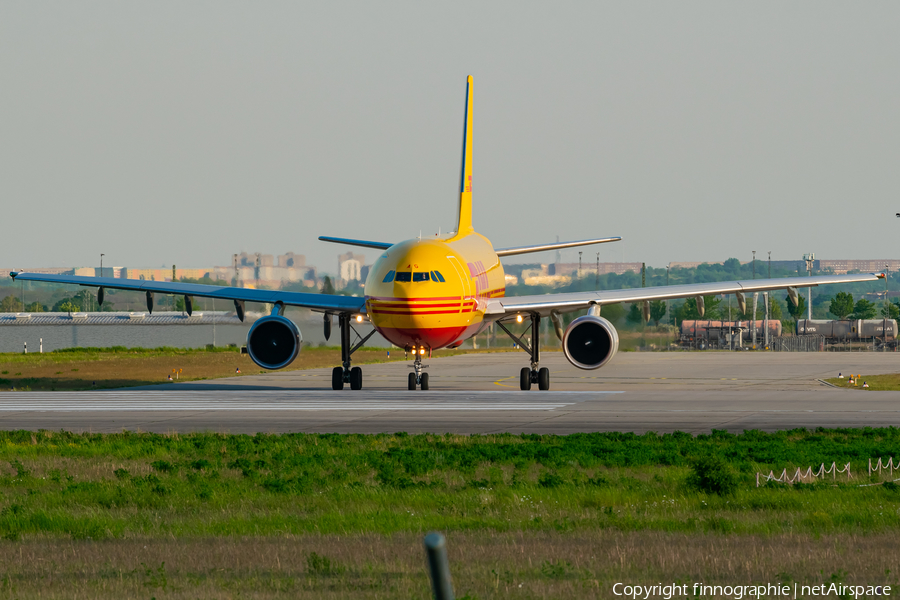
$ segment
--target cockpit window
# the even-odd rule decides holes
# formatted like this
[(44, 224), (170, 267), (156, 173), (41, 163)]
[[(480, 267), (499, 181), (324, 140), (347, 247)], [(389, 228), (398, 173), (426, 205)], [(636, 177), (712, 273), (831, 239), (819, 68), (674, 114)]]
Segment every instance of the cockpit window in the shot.
[(410, 272), (396, 272), (395, 281), (398, 282), (410, 282), (412, 273)]
[(413, 272), (413, 282), (420, 282), (429, 280), (429, 272)]
[(432, 272), (433, 274), (432, 279), (443, 283), (445, 280), (442, 274), (438, 271), (434, 271)]
[(383, 283), (388, 283), (393, 281), (394, 280), (395, 272), (394, 270), (390, 270), (386, 275), (384, 279), (383, 278)]

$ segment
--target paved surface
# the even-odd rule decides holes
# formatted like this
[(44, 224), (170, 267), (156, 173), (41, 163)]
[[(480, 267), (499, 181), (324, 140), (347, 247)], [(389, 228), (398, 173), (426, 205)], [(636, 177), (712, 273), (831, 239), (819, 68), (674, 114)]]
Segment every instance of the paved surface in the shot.
[(330, 369), (278, 373), (114, 391), (82, 392), (0, 392), (0, 428), (65, 429), (80, 431), (118, 431), (124, 428), (143, 431), (306, 432), (439, 432), (472, 433), (510, 432), (567, 433), (590, 431), (684, 431), (701, 434), (715, 428), (733, 431), (823, 427), (900, 426), (900, 393), (833, 389), (817, 380), (839, 374), (900, 372), (900, 354), (894, 353), (622, 353), (608, 366), (597, 371), (581, 371), (571, 367), (560, 353), (546, 353), (542, 364), (551, 368), (551, 392), (518, 391), (518, 369), (526, 364), (525, 354), (503, 353), (428, 360), (432, 391), (406, 391), (407, 362), (364, 366), (364, 391), (330, 391)]

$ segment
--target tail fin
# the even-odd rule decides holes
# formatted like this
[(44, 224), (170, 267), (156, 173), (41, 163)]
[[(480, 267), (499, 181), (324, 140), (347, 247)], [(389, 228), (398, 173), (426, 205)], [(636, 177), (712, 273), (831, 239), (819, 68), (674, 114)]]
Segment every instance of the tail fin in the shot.
[(456, 237), (461, 237), (473, 233), (472, 216), (472, 133), (473, 111), (473, 78), (470, 74), (467, 78), (466, 104), (462, 153), (460, 189), (459, 214)]

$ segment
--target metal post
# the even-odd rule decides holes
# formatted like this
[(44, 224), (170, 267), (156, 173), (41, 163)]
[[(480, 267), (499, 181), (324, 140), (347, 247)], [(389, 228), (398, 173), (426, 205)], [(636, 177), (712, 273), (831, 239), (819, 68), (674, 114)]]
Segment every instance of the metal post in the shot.
[[(806, 263), (808, 274), (808, 276), (812, 277), (812, 271), (814, 263), (814, 253), (810, 253), (803, 256)], [(812, 318), (812, 287), (808, 287), (808, 319), (811, 320)]]
[(758, 300), (759, 292), (754, 292), (753, 297), (753, 312), (751, 324), (751, 334), (752, 344), (751, 348), (755, 350), (757, 345), (757, 334), (756, 323)]
[(24, 354), (27, 354), (27, 342), (24, 342)]
[(433, 592), (435, 600), (454, 600), (454, 593), (451, 579), (447, 554), (445, 537), (441, 533), (433, 532), (424, 537), (424, 542), (432, 584)]
[(39, 353), (42, 353), (42, 338), (39, 338)]
[[(669, 300), (667, 297), (666, 302), (666, 315), (667, 321), (670, 326), (667, 330), (667, 350), (671, 350), (671, 341), (669, 336), (671, 325), (671, 317), (669, 309)], [(669, 276), (670, 264), (667, 264), (666, 269), (666, 286), (670, 285), (669, 284)]]

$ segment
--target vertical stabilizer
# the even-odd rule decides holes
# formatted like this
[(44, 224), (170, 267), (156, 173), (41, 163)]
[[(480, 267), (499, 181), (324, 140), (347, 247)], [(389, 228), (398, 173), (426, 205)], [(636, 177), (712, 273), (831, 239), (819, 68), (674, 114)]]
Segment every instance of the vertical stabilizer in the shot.
[(473, 78), (470, 74), (467, 78), (466, 102), (462, 151), (460, 188), (459, 215), (456, 237), (461, 237), (473, 233), (472, 218), (472, 134), (473, 112)]

